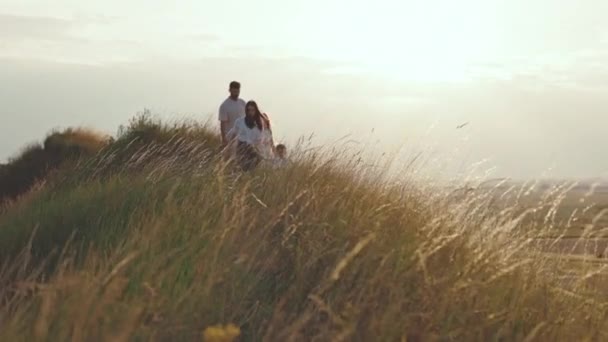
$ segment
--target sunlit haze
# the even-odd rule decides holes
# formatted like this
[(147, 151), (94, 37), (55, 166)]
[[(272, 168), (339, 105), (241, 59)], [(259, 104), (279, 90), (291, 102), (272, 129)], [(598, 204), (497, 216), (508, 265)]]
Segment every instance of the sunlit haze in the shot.
[(468, 164), (485, 159), (495, 176), (528, 177), (600, 177), (608, 175), (608, 159), (604, 156), (608, 141), (608, 0), (519, 0), (377, 0), (373, 1), (341, 0), (235, 0), (231, 1), (89, 0), (0, 0), (0, 97), (2, 124), (0, 128), (0, 161), (4, 161), (29, 142), (39, 139), (51, 129), (75, 125), (89, 126), (111, 133), (138, 111), (148, 108), (166, 118), (193, 117), (203, 120), (216, 119), (218, 106), (227, 95), (227, 84), (234, 79), (243, 83), (242, 97), (256, 100), (271, 116), (279, 139), (292, 143), (300, 136), (315, 133), (321, 143), (334, 141), (348, 134), (365, 147), (390, 151), (400, 148), (427, 146)]

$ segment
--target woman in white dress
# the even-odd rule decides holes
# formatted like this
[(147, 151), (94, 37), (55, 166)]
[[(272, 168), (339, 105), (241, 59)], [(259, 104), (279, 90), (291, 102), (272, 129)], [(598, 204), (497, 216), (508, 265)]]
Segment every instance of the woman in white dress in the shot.
[(251, 170), (257, 167), (263, 159), (274, 159), (274, 144), (270, 122), (268, 116), (260, 111), (255, 101), (249, 101), (246, 105), (245, 109), (246, 113), (245, 117), (240, 118), (236, 120), (231, 135), (235, 137), (237, 148), (237, 156), (240, 167), (245, 171)]

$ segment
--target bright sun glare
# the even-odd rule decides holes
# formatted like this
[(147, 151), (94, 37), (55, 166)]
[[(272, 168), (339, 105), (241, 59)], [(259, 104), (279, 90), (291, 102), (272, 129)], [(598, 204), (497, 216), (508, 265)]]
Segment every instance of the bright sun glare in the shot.
[(398, 1), (382, 1), (382, 7), (371, 4), (349, 4), (346, 16), (345, 9), (339, 2), (324, 9), (332, 14), (323, 16), (331, 22), (321, 22), (319, 28), (309, 38), (315, 52), (324, 57), (346, 60), (361, 66), (366, 71), (403, 80), (425, 82), (451, 82), (466, 81), (470, 76), (470, 65), (490, 56), (492, 48), (491, 34), (494, 29), (490, 18), (485, 12), (482, 16), (483, 6), (479, 1), (464, 1), (454, 2), (432, 0), (424, 2)]

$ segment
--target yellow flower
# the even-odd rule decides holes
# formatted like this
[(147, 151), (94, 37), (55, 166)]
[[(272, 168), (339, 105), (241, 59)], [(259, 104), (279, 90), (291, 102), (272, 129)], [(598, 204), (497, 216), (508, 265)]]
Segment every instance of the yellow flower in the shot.
[(203, 342), (233, 342), (240, 334), (240, 329), (236, 326), (232, 324), (224, 326), (221, 325), (211, 326), (205, 329), (203, 333)]

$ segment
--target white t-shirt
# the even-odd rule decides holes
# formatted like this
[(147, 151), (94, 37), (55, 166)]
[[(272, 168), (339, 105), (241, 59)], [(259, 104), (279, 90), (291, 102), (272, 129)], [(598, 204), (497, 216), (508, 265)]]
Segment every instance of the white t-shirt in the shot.
[(277, 157), (273, 159), (273, 168), (278, 169), (287, 167), (289, 164), (290, 163), (288, 159), (284, 158)]
[(260, 130), (255, 124), (253, 128), (248, 128), (245, 122), (245, 117), (241, 117), (235, 121), (233, 128), (229, 133), (229, 135), (237, 140), (254, 146), (260, 155), (265, 159), (269, 159), (274, 158), (272, 146), (272, 131), (268, 129)]
[(231, 131), (229, 131), (229, 135), (233, 137), (237, 140), (241, 142), (247, 143), (251, 145), (256, 145), (261, 143), (263, 139), (263, 132), (255, 124), (253, 128), (248, 127), (245, 122), (245, 117), (242, 117), (235, 120), (233, 127)]
[(234, 100), (229, 97), (222, 103), (219, 109), (219, 121), (226, 121), (226, 132), (230, 132), (232, 130), (237, 119), (245, 117), (245, 112), (246, 102), (241, 99)]

